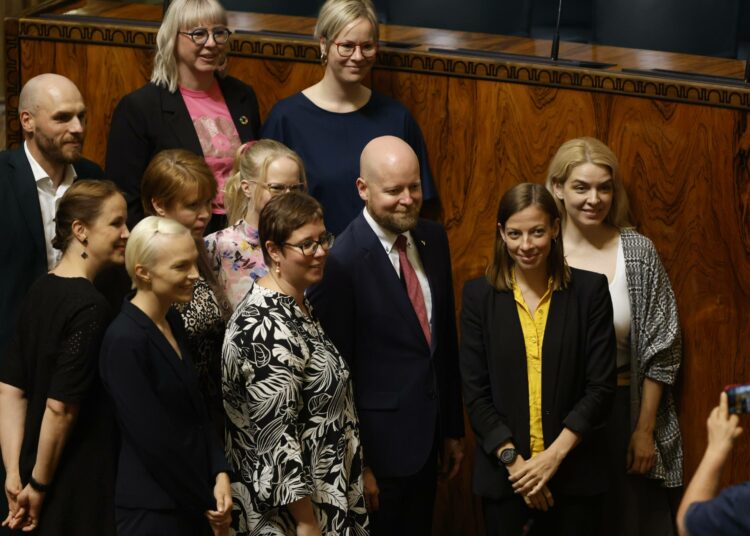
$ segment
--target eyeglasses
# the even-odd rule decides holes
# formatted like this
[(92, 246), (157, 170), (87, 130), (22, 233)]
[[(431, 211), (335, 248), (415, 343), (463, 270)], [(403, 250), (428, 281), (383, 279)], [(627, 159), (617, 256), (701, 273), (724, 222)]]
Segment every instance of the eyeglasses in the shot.
[(305, 192), (305, 184), (300, 182), (301, 183), (290, 184), (292, 185), (277, 183), (265, 183), (257, 181), (251, 180), (250, 182), (259, 185), (268, 190), (271, 195), (274, 196), (292, 192)]
[(232, 33), (229, 29), (222, 27), (214, 28), (210, 30), (206, 28), (199, 27), (187, 32), (180, 31), (179, 34), (189, 36), (192, 41), (197, 45), (203, 45), (207, 43), (209, 35), (210, 33), (212, 35), (215, 43), (221, 45), (227, 42)]
[(352, 56), (358, 47), (362, 56), (369, 59), (375, 56), (378, 50), (378, 44), (371, 41), (361, 43), (343, 42), (340, 43), (334, 42), (337, 48), (337, 52), (341, 57), (348, 58)]
[(336, 237), (331, 233), (325, 233), (316, 241), (309, 238), (297, 244), (283, 243), (282, 246), (289, 246), (299, 248), (304, 256), (313, 256), (318, 252), (318, 247), (322, 247), (325, 252), (329, 251), (333, 245)]

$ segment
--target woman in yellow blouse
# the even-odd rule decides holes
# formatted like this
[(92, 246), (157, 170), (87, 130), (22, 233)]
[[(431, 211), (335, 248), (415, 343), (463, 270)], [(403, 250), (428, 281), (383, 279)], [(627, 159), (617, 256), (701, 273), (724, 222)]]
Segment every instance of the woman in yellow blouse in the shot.
[(498, 211), (494, 259), (485, 277), (467, 282), (463, 295), (460, 358), (465, 401), (476, 437), (474, 491), (483, 498), (487, 534), (517, 535), (533, 529), (533, 534), (562, 536), (597, 534), (602, 496), (606, 489), (601, 429), (611, 407), (615, 386), (615, 345), (611, 303), (605, 276), (567, 267), (564, 259), (559, 212), (551, 195), (539, 184), (522, 183), (509, 190), (501, 200)]

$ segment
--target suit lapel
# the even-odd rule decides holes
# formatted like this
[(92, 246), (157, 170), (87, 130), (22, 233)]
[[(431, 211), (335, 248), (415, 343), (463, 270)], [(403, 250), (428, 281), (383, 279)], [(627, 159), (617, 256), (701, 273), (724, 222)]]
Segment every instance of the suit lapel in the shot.
[(386, 300), (393, 305), (408, 325), (412, 326), (415, 336), (423, 340), (426, 346), (427, 342), (424, 337), (420, 323), (401, 280), (390, 261), (380, 241), (361, 213), (356, 220), (355, 232), (358, 234), (356, 242), (364, 248), (363, 261), (372, 273), (372, 281), (377, 282), (379, 289), (387, 296)]
[(178, 88), (173, 94), (165, 87), (159, 86), (159, 90), (161, 95), (162, 113), (165, 122), (172, 131), (174, 135), (179, 142), (180, 146), (198, 155), (203, 156), (203, 151), (194, 126), (188, 110), (180, 93)]
[(197, 391), (197, 384), (191, 369), (192, 363), (189, 359), (189, 352), (180, 342), (181, 337), (177, 334), (182, 332), (181, 326), (174, 325), (179, 321), (179, 316), (176, 312), (170, 311), (167, 316), (173, 335), (178, 343), (182, 357), (181, 360), (164, 335), (147, 315), (128, 301), (126, 304), (130, 314), (138, 324), (144, 328), (149, 338), (159, 352), (158, 358), (170, 368), (182, 384), (197, 411), (202, 412), (202, 403), (195, 398), (200, 395)]
[(252, 118), (246, 115), (248, 107), (246, 102), (248, 97), (247, 91), (236, 91), (234, 86), (226, 83), (226, 79), (218, 78), (218, 82), (223, 96), (231, 117), (239, 136), (240, 140), (244, 141), (253, 140), (254, 136)]
[(546, 400), (551, 402), (555, 400), (563, 343), (563, 339), (565, 331), (566, 313), (570, 296), (568, 289), (554, 291), (551, 298), (550, 308), (546, 324), (542, 352), (542, 402)]
[(14, 170), (10, 177), (13, 184), (12, 190), (16, 192), (17, 200), (24, 218), (30, 230), (34, 243), (34, 247), (45, 261), (45, 268), (47, 257), (41, 211), (37, 189), (32, 170), (23, 147), (14, 150), (10, 160)]

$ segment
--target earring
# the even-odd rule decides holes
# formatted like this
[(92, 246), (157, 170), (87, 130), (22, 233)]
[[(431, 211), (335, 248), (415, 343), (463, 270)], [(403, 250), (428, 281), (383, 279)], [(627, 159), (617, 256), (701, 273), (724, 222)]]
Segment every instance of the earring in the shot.
[(84, 238), (81, 243), (83, 245), (84, 249), (84, 250), (81, 254), (81, 256), (84, 260), (88, 258), (88, 255), (85, 249), (88, 244), (88, 242), (86, 238)]
[(281, 272), (279, 264), (276, 264), (275, 269), (276, 274), (279, 275), (281, 274)]
[(327, 61), (327, 53), (322, 51), (321, 54), (321, 63), (322, 65), (326, 65)]

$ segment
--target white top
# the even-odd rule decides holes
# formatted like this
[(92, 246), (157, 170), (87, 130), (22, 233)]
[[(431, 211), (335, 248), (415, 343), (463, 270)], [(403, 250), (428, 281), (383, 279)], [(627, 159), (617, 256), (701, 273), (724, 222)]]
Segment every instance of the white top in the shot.
[(63, 182), (56, 188), (47, 173), (34, 158), (29, 150), (26, 142), (24, 142), (24, 150), (32, 171), (36, 184), (44, 233), (48, 269), (52, 270), (62, 257), (62, 252), (53, 248), (51, 243), (55, 235), (55, 217), (58, 205), (63, 195), (72, 184), (76, 177), (76, 173), (72, 165), (68, 164)]
[(609, 287), (613, 308), (613, 317), (617, 346), (617, 355), (616, 364), (618, 368), (625, 366), (629, 367), (630, 361), (630, 342), (631, 320), (631, 310), (627, 282), (624, 256), (621, 237), (618, 241), (615, 275)]
[[(418, 278), (423, 295), (428, 317), (428, 322), (432, 327), (432, 302), (430, 289), (428, 280), (417, 249), (414, 244), (410, 231), (402, 233), (406, 237), (407, 243), (406, 250), (407, 256)], [(400, 267), (399, 254), (398, 250), (395, 246), (395, 241), (399, 235), (391, 231), (384, 228), (376, 222), (365, 208), (363, 212), (365, 219), (375, 233), (388, 256), (399, 278), (401, 272)]]

